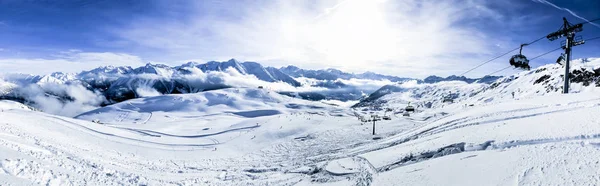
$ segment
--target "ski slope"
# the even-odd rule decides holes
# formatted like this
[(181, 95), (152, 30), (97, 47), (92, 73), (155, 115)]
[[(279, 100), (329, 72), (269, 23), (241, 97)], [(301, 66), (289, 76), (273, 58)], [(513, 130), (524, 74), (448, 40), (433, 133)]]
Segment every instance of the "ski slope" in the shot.
[(471, 107), (451, 106), (420, 110), (408, 117), (391, 113), (392, 119), (376, 122), (377, 141), (371, 135), (373, 123), (361, 123), (354, 115), (385, 114), (381, 111), (358, 110), (288, 97), (260, 89), (225, 89), (194, 94), (168, 95), (135, 99), (85, 113), (75, 118), (62, 117), (34, 111), (18, 103), (7, 101), (0, 102), (0, 185), (274, 185), (539, 185), (594, 185), (600, 182), (598, 157), (600, 153), (600, 96), (592, 91), (566, 95), (554, 94), (516, 98), (506, 98), (493, 104), (475, 105)]

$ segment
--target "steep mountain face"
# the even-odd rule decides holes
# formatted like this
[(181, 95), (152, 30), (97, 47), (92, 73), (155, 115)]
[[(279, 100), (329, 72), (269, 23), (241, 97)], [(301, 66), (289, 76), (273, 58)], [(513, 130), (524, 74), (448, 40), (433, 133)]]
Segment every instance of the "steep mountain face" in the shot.
[(131, 73), (134, 71), (130, 66), (121, 66), (117, 67), (113, 66), (103, 66), (105, 67), (100, 67), (93, 69), (89, 71), (84, 71), (78, 74), (78, 77), (90, 77), (99, 75), (103, 74), (118, 75), (122, 75), (126, 74)]
[(339, 78), (338, 76), (325, 70), (306, 70), (293, 66), (286, 66), (288, 67), (283, 67), (278, 70), (280, 70), (285, 73), (293, 77), (304, 77), (311, 78), (319, 80), (335, 80)]
[(169, 77), (173, 76), (174, 70), (173, 68), (166, 65), (160, 64), (153, 64), (147, 63), (145, 66), (139, 67), (135, 69), (133, 69), (133, 73), (136, 74), (154, 74), (163, 77)]
[(200, 69), (204, 72), (211, 71), (224, 71), (229, 68), (232, 68), (242, 74), (248, 74), (245, 69), (240, 62), (234, 59), (230, 59), (230, 60), (225, 62), (221, 62), (211, 61), (204, 64), (197, 65), (196, 67)]
[(204, 72), (213, 71), (224, 71), (229, 68), (232, 68), (238, 72), (245, 75), (254, 75), (259, 79), (268, 82), (279, 82), (279, 81), (287, 83), (293, 86), (301, 86), (301, 84), (293, 78), (286, 74), (282, 72), (278, 69), (270, 67), (265, 67), (258, 63), (254, 62), (245, 62), (241, 63), (234, 59), (224, 62), (218, 62), (212, 61), (205, 64), (196, 65), (196, 67), (200, 69)]
[(290, 65), (290, 66), (283, 67), (279, 69), (283, 72), (291, 76), (296, 77), (302, 77), (311, 78), (319, 80), (329, 80), (346, 79), (344, 80), (353, 79), (359, 79), (382, 80), (388, 80), (394, 82), (399, 82), (404, 81), (415, 80), (411, 78), (405, 78), (393, 76), (383, 75), (371, 72), (367, 72), (359, 74), (348, 73), (335, 69), (330, 68), (322, 70), (307, 70), (299, 68), (295, 66)]
[(487, 84), (495, 82), (498, 79), (502, 77), (503, 76), (485, 76), (481, 78), (468, 78), (464, 76), (458, 76), (452, 75), (445, 78), (438, 76), (432, 75), (434, 76), (429, 76), (424, 79), (423, 80), (424, 83), (436, 83), (446, 81), (462, 81), (468, 83), (485, 83)]
[(40, 85), (45, 84), (53, 84), (51, 83), (63, 84), (66, 82), (71, 81), (77, 78), (75, 74), (69, 73), (55, 72), (50, 74), (44, 75), (36, 75), (16, 74), (12, 74), (5, 78), (14, 79), (19, 79), (18, 84), (36, 84)]
[[(449, 105), (493, 104), (500, 101), (508, 99), (524, 99), (535, 96), (550, 94), (558, 94), (562, 93), (564, 78), (564, 67), (558, 64), (549, 64), (530, 71), (526, 71), (510, 76), (500, 78), (489, 84), (482, 80), (482, 83), (475, 81), (472, 84), (465, 81), (442, 81), (431, 84), (426, 84), (408, 83), (385, 86), (368, 96), (353, 107), (402, 107), (411, 101), (415, 106), (428, 107), (441, 107)], [(571, 72), (569, 73), (570, 79), (570, 93), (587, 92), (600, 92), (600, 57), (584, 63), (580, 60), (573, 61)]]
[(302, 86), (302, 84), (294, 79), (294, 78), (282, 72), (278, 69), (273, 67), (267, 67), (266, 69), (273, 79), (274, 80), (269, 82), (274, 82), (275, 80), (279, 80), (285, 82), (287, 82), (293, 86), (297, 87)]

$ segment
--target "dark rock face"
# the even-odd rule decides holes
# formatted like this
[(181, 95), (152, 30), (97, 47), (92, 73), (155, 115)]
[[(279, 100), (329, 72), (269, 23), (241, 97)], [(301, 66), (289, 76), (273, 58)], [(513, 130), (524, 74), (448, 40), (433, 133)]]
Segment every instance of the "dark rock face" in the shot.
[(547, 80), (552, 76), (549, 75), (544, 75), (542, 76), (533, 83), (534, 85), (540, 83), (541, 83)]
[(600, 83), (600, 68), (592, 71), (589, 71), (583, 68), (581, 69), (576, 69), (572, 71), (569, 75), (570, 75), (570, 82), (575, 83), (581, 83), (585, 86), (590, 86), (588, 85), (595, 84), (597, 87)]

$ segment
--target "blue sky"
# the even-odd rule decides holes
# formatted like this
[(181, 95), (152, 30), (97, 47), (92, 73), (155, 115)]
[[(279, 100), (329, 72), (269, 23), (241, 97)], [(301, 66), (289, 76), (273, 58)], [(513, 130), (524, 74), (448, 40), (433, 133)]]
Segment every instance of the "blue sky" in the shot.
[[(212, 0), (198, 1), (154, 0), (0, 0), (0, 72), (46, 73), (54, 71), (66, 71), (73, 72), (105, 65), (140, 65), (148, 62), (175, 65), (192, 60), (200, 62), (233, 58), (242, 60), (257, 61), (270, 66), (294, 65), (305, 68), (318, 69), (331, 67), (353, 72), (371, 71), (398, 76), (421, 77), (434, 74), (443, 76), (462, 73), (471, 67), (516, 47), (521, 43), (531, 41), (558, 29), (564, 16), (573, 23), (584, 21), (561, 8), (565, 8), (583, 18), (590, 19), (600, 18), (600, 0), (513, 0), (502, 1), (488, 0), (424, 0), (238, 0), (225, 1)], [(575, 58), (588, 57), (600, 57), (600, 38), (575, 48), (573, 54)], [(561, 41), (551, 42), (545, 39), (524, 49), (524, 54), (532, 57), (558, 47)], [(465, 75), (480, 76), (506, 67), (508, 55)], [(586, 24), (580, 35), (587, 38), (600, 36), (600, 20), (596, 25)], [(532, 62), (533, 67), (553, 62), (561, 52), (557, 51)], [(505, 70), (502, 75), (518, 72), (515, 70)]]

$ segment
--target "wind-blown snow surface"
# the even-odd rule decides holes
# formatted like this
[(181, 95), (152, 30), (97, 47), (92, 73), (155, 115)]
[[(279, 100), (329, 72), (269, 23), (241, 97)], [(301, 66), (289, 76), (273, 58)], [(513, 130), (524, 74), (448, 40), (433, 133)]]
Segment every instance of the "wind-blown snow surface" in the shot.
[(135, 99), (85, 113), (74, 119), (33, 111), (18, 103), (7, 101), (0, 102), (0, 185), (23, 185), (32, 183), (46, 185), (167, 185), (171, 184), (194, 185), (445, 185), (555, 185), (592, 185), (600, 183), (600, 148), (600, 95), (591, 91), (566, 95), (556, 94), (513, 99), (499, 96), (496, 103), (463, 108), (459, 105), (422, 109), (406, 118), (400, 114), (375, 112), (392, 116), (392, 120), (377, 121), (376, 129), (379, 139), (373, 141), (371, 123), (363, 124), (352, 115), (369, 115), (371, 111), (354, 111), (321, 103), (288, 97), (261, 89), (238, 89), (233, 88), (192, 94), (161, 96)]

